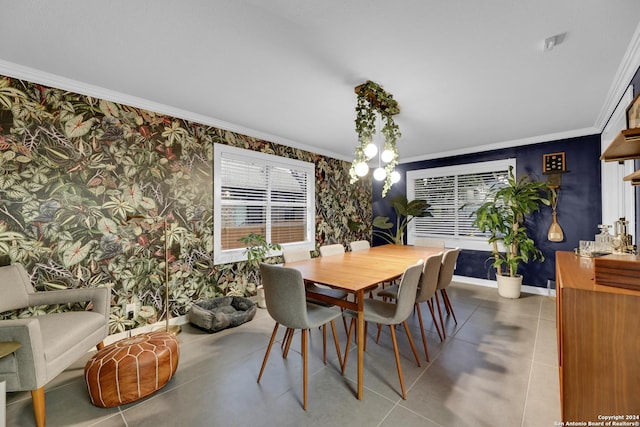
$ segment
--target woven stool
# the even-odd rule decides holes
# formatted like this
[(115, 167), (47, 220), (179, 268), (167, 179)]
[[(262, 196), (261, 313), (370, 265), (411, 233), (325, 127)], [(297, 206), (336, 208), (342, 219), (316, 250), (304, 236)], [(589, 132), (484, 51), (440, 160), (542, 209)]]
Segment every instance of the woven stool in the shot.
[(174, 334), (163, 331), (142, 334), (115, 342), (98, 351), (85, 365), (85, 378), (91, 400), (95, 406), (104, 407), (112, 407), (133, 402), (149, 395), (163, 387), (172, 377), (177, 368), (179, 355), (178, 342)]

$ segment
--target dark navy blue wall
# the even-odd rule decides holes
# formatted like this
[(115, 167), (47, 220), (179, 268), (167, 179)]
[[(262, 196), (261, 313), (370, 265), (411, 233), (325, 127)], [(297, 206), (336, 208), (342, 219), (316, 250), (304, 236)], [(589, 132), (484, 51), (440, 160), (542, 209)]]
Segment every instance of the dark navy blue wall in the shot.
[[(564, 241), (555, 243), (547, 240), (547, 233), (552, 221), (551, 208), (544, 206), (540, 212), (527, 219), (527, 228), (546, 258), (544, 262), (532, 262), (518, 270), (524, 276), (523, 284), (541, 287), (547, 287), (547, 280), (555, 280), (555, 250), (571, 251), (578, 246), (579, 240), (593, 240), (601, 220), (601, 176), (599, 156), (600, 152), (600, 134), (550, 142), (437, 159), (401, 164), (397, 169), (402, 175), (401, 182), (394, 185), (385, 198), (381, 198), (381, 183), (374, 181), (373, 190), (373, 217), (381, 215), (388, 216), (395, 222), (395, 215), (387, 200), (396, 195), (406, 193), (406, 171), (511, 158), (516, 158), (516, 173), (517, 177), (527, 174), (534, 180), (546, 180), (546, 176), (542, 174), (542, 162), (543, 154), (559, 152), (566, 152), (566, 164), (569, 172), (563, 175), (558, 204), (558, 221), (564, 231)], [(489, 252), (463, 250), (458, 261), (455, 274), (465, 276), (494, 280), (495, 276), (488, 261)], [(374, 245), (384, 243), (374, 237)]]
[[(635, 211), (636, 215), (635, 219), (636, 227), (634, 238), (634, 242), (640, 249), (640, 245), (638, 240), (640, 237), (640, 186), (635, 186)], [(633, 97), (637, 96), (640, 92), (640, 69), (637, 70), (635, 75), (630, 84), (633, 85)], [(640, 160), (635, 160), (635, 170), (640, 170)]]

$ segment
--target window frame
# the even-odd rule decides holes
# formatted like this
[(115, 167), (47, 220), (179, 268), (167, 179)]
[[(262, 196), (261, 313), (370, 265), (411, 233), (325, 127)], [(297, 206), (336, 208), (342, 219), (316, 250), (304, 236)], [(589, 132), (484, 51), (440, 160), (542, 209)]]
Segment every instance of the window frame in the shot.
[[(508, 158), (500, 160), (480, 162), (433, 168), (408, 171), (406, 175), (406, 192), (408, 200), (415, 200), (415, 181), (418, 179), (453, 176), (457, 177), (461, 175), (478, 174), (503, 170), (507, 170), (512, 167), (516, 170), (516, 158)], [(435, 239), (444, 240), (446, 247), (458, 247), (462, 249), (485, 251), (491, 251), (492, 247), (488, 242), (488, 238), (467, 236), (462, 237), (458, 236), (444, 236), (437, 234), (424, 234), (416, 235), (416, 218), (408, 224), (407, 230), (407, 244), (414, 244), (416, 237), (426, 237)], [(455, 202), (456, 209), (459, 209), (460, 203), (458, 198)]]
[[(305, 174), (307, 183), (306, 194), (306, 225), (305, 229), (306, 237), (304, 241), (282, 244), (282, 248), (302, 248), (310, 250), (315, 250), (315, 164), (299, 160), (222, 144), (214, 143), (213, 187), (214, 195), (214, 244), (213, 248), (215, 265), (232, 263), (248, 260), (244, 248), (222, 250), (222, 208), (226, 205), (222, 198), (223, 180), (221, 174), (215, 172), (220, 171), (223, 157), (232, 158), (271, 168), (283, 168), (294, 169)], [(267, 228), (271, 228), (270, 213), (270, 200), (266, 200), (265, 205), (266, 213), (265, 224)], [(278, 251), (270, 251), (268, 256), (277, 256), (282, 254), (282, 250)], [(270, 234), (268, 230), (265, 236), (269, 239)]]

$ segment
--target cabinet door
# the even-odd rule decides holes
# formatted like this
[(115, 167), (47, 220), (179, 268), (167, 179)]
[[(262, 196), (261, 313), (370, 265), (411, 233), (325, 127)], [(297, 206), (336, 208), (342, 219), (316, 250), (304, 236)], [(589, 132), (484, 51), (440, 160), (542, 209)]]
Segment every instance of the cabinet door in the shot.
[(640, 414), (640, 297), (567, 288), (562, 290), (562, 351), (563, 415), (564, 421), (599, 421), (598, 415), (627, 415)]

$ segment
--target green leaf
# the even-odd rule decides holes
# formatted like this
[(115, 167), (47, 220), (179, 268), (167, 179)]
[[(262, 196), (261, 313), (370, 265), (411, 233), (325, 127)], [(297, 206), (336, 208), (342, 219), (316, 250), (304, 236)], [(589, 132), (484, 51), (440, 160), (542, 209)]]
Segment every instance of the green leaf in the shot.
[(93, 124), (93, 119), (83, 121), (83, 115), (77, 115), (65, 123), (65, 132), (68, 138), (80, 137), (86, 135), (90, 130)]
[(395, 225), (389, 221), (389, 217), (385, 217), (379, 216), (373, 219), (373, 226), (382, 229), (390, 229)]
[(98, 220), (97, 225), (98, 229), (101, 233), (106, 234), (117, 234), (118, 228), (118, 226), (116, 222), (110, 219), (106, 218), (102, 218)]
[(101, 100), (99, 104), (99, 108), (101, 112), (110, 117), (119, 117), (120, 113), (118, 108), (116, 104), (112, 102), (104, 100)]
[(77, 241), (67, 249), (65, 251), (63, 255), (63, 261), (64, 265), (68, 268), (80, 262), (86, 258), (90, 251), (91, 247), (90, 243), (84, 246), (81, 246), (81, 242)]

